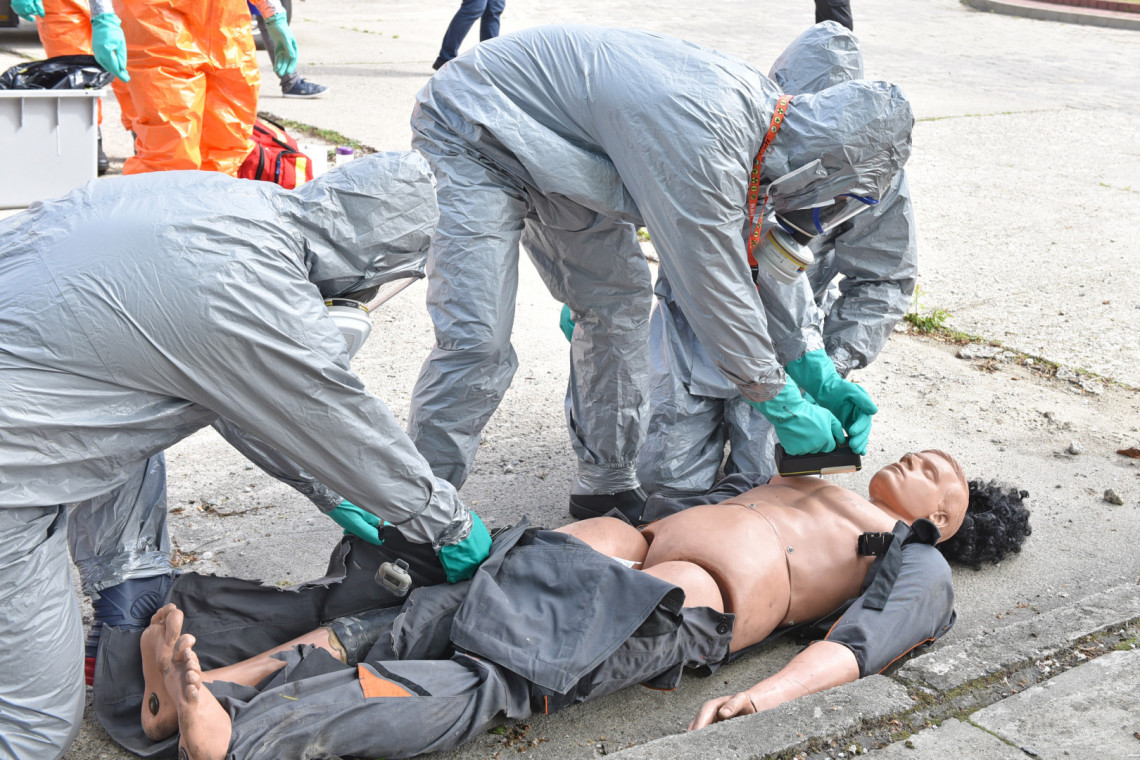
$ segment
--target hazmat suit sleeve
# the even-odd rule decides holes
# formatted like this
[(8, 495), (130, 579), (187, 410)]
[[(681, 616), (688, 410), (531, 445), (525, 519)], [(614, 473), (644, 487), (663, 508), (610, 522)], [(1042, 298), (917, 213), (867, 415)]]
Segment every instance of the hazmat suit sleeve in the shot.
[(834, 241), (834, 260), (827, 270), (831, 275), (838, 273), (844, 276), (839, 283), (840, 296), (829, 311), (823, 330), (826, 349), (841, 375), (871, 364), (885, 345), (893, 328), (906, 312), (914, 293), (918, 274), (915, 223), (908, 185), (904, 171), (896, 175), (878, 205), (854, 217), (850, 229), (839, 234)]
[(806, 276), (798, 277), (793, 283), (787, 284), (778, 281), (761, 268), (756, 275), (756, 286), (766, 313), (770, 338), (779, 361), (784, 366), (810, 352), (824, 347), (823, 328), (823, 314), (817, 306), (810, 284)]
[(214, 429), (232, 446), (269, 475), (296, 490), (310, 500), (323, 512), (327, 514), (338, 507), (342, 501), (342, 497), (314, 478), (307, 470), (262, 441), (250, 435), (236, 425), (224, 419), (220, 418), (213, 423)]
[(628, 169), (629, 157), (611, 156), (623, 178), (651, 172), (657, 176), (629, 187), (654, 241), (663, 271), (672, 287), (674, 300), (681, 308), (701, 344), (720, 371), (739, 388), (747, 399), (758, 402), (775, 398), (786, 382), (769, 332), (768, 318), (750, 273), (743, 234), (747, 223), (746, 197), (750, 168), (742, 161), (722, 154), (717, 136), (707, 129), (703, 140), (698, 134), (687, 149), (670, 155), (677, 163), (665, 167), (660, 161)]
[(296, 462), (305, 462), (315, 479), (362, 508), (394, 524), (409, 540), (439, 546), (466, 537), (472, 518), (451, 485), (435, 477), (384, 403), (367, 392), (359, 378), (350, 371), (344, 340), (324, 308), (320, 292), (312, 285), (282, 271), (271, 285), (237, 277), (227, 284), (226, 304), (234, 311), (231, 319), (217, 320), (211, 342), (190, 344), (187, 348), (210, 346), (178, 383), (184, 398), (207, 407)]

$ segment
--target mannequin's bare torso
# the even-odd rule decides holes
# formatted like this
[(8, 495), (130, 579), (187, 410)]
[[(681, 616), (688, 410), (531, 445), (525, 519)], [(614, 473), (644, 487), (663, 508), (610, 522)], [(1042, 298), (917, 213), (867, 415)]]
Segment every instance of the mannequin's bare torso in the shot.
[(865, 499), (824, 479), (776, 477), (768, 484), (721, 503), (691, 508), (649, 525), (642, 532), (650, 544), (643, 566), (645, 570), (665, 561), (687, 561), (698, 565), (714, 577), (723, 595), (726, 610), (737, 616), (733, 644), (734, 650), (756, 643), (781, 626), (822, 616), (857, 595), (874, 557), (860, 557), (856, 549), (859, 534), (868, 531), (891, 531), (896, 520)]
[(890, 531), (897, 520), (863, 497), (820, 478), (787, 478), (776, 476), (769, 483), (721, 503), (690, 508), (650, 524), (639, 532), (622, 522), (605, 517), (573, 524), (560, 529), (575, 535), (605, 554), (642, 562), (642, 569), (653, 572), (666, 566), (674, 571), (664, 577), (690, 592), (692, 569), (678, 575), (679, 562), (696, 566), (712, 577), (724, 609), (737, 617), (731, 647), (734, 651), (761, 641), (778, 627), (821, 617), (857, 595), (874, 558), (857, 555), (857, 543), (860, 533)]

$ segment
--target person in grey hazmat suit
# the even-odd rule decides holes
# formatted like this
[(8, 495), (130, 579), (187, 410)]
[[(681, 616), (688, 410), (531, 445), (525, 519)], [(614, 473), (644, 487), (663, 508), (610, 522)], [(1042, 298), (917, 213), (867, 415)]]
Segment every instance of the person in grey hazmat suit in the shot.
[[(675, 298), (714, 365), (773, 423), (784, 446), (793, 453), (829, 451), (845, 436), (836, 412), (805, 400), (796, 381), (786, 376), (768, 333), (766, 312), (747, 261), (751, 245), (782, 213), (815, 213), (826, 227), (880, 197), (908, 157), (913, 114), (902, 92), (888, 83), (855, 81), (781, 103), (780, 88), (751, 65), (710, 49), (648, 32), (570, 26), (540, 27), (487, 41), (450, 62), (420, 91), (412, 117), (413, 145), (427, 157), (439, 181), (440, 225), (430, 253), (428, 304), (437, 338), (414, 389), (408, 432), (437, 474), (460, 487), (469, 474), (482, 430), (510, 383), (518, 362), (510, 342), (518, 278), (518, 248), (521, 241), (553, 296), (569, 306), (576, 321), (566, 415), (579, 470), (569, 503), (572, 516), (597, 516), (615, 508), (633, 518), (645, 500), (634, 469), (644, 436), (649, 364), (650, 271), (636, 240), (636, 225), (648, 227)], [(875, 408), (858, 386), (845, 384), (844, 415), (861, 419)]]
[[(769, 310), (768, 324), (778, 353), (791, 367), (792, 374), (812, 351), (821, 360), (830, 359), (840, 377), (871, 363), (883, 348), (895, 324), (902, 318), (914, 293), (917, 277), (917, 252), (914, 216), (904, 169), (893, 177), (878, 203), (807, 243), (815, 259), (800, 282), (786, 288), (791, 295), (778, 301), (782, 307)], [(651, 317), (651, 412), (646, 443), (639, 456), (638, 475), (645, 490), (676, 496), (706, 492), (715, 481), (727, 441), (731, 444), (724, 471), (775, 474), (773, 429), (767, 419), (753, 408), (732, 381), (719, 371), (699, 342), (678, 304), (666, 275), (655, 283), (658, 300)], [(808, 28), (777, 58), (769, 75), (783, 91), (794, 95), (819, 92), (840, 83), (863, 78), (863, 57), (856, 35), (831, 20)], [(866, 437), (849, 442), (860, 453), (865, 453)], [(833, 283), (838, 274), (844, 275), (838, 286)]]
[[(359, 535), (377, 543), (382, 519), (410, 541), (433, 546), (449, 580), (468, 578), (489, 550), (491, 537), (448, 482), (436, 478), (382, 401), (369, 394), (350, 368), (346, 342), (325, 305), (325, 298), (357, 295), (411, 277), (420, 277), (438, 214), (429, 168), (417, 153), (409, 152), (371, 156), (290, 191), (275, 185), (198, 172), (169, 172), (98, 180), (0, 222), (0, 566), (0, 758), (58, 758), (77, 733), (84, 708), (81, 622), (68, 564), (68, 521), (77, 522), (70, 539), (85, 589), (122, 606), (119, 622), (144, 622), (159, 604), (171, 570), (165, 528), (163, 449), (214, 422), (246, 451), (275, 450), (264, 462), (271, 472), (307, 491), (326, 513)], [(143, 583), (143, 592), (115, 588)]]

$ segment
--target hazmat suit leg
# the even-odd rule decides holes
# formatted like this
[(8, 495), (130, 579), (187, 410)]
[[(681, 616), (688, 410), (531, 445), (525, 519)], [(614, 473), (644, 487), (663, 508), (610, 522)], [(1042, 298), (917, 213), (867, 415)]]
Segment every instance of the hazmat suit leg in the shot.
[(649, 314), (651, 302), (652, 277), (637, 238), (635, 225), (568, 204), (547, 208), (547, 199), (539, 199), (537, 210), (539, 218), (550, 218), (550, 223), (528, 218), (522, 243), (554, 297), (570, 306), (576, 325), (571, 346), (571, 367), (566, 406), (571, 443), (578, 458), (578, 480), (572, 494), (613, 494), (637, 488), (636, 462), (645, 434), (649, 370)]
[(247, 57), (239, 67), (213, 71), (207, 74), (206, 94), (202, 115), (202, 130), (200, 140), (201, 170), (221, 172), (236, 177), (239, 168), (252, 149), (252, 129), (257, 117), (257, 94), (260, 83), (260, 75), (251, 38)]
[[(252, 22), (247, 5), (239, 3), (222, 4), (211, 14), (202, 14), (200, 8), (164, 0), (133, 0), (116, 4), (128, 46), (129, 92), (136, 116), (132, 121), (124, 112), (124, 125), (136, 133), (136, 155), (125, 162), (123, 174), (168, 170), (202, 168), (203, 139), (208, 149), (216, 143), (223, 152), (222, 165), (230, 163), (224, 151), (235, 150), (233, 133), (251, 133), (259, 79), (250, 75), (257, 70), (249, 27)], [(217, 73), (235, 71), (243, 73), (226, 74), (217, 82), (211, 81)], [(211, 87), (220, 83), (221, 90), (211, 96)], [(233, 101), (241, 101), (241, 108), (233, 108)], [(227, 120), (233, 121), (227, 128), (220, 125)], [(207, 118), (206, 108), (214, 109)]]
[(84, 593), (97, 597), (100, 591), (132, 579), (173, 574), (173, 568), (170, 557), (170, 542), (166, 525), (167, 513), (165, 465), (164, 454), (160, 452), (147, 460), (134, 471), (126, 483), (96, 498), (68, 505), (71, 512), (68, 540), (73, 561), (79, 569)]
[(726, 435), (724, 416), (724, 399), (693, 394), (688, 386), (690, 375), (681, 369), (692, 364), (682, 353), (687, 346), (678, 343), (676, 337), (677, 326), (671, 316), (671, 307), (659, 300), (650, 318), (650, 345), (651, 363), (650, 386), (650, 414), (646, 439), (639, 455), (637, 472), (643, 488), (650, 494), (691, 495), (707, 492), (714, 483), (723, 458)]
[(176, 62), (164, 62), (160, 65), (148, 66), (140, 62), (136, 66), (134, 54), (129, 54), (128, 63), (131, 80), (128, 84), (131, 100), (137, 112), (131, 127), (136, 136), (135, 154), (124, 161), (123, 174), (132, 174), (169, 170), (197, 170), (201, 164), (200, 147), (203, 109), (206, 101), (207, 76), (200, 67)]
[(67, 510), (64, 506), (0, 508), (0, 643), (0, 759), (59, 758), (75, 737), (81, 725), (85, 696), (83, 673), (81, 617), (73, 588), (66, 544)]
[(437, 195), (441, 212), (439, 225), (429, 253), (427, 306), (434, 325), (436, 342), (423, 366), (414, 389), (408, 425), (408, 434), (435, 474), (460, 488), (468, 477), (484, 425), (497, 408), (517, 369), (517, 356), (510, 342), (518, 279), (518, 249), (527, 209), (524, 191), (504, 175), (490, 169), (461, 148), (451, 148), (440, 142), (427, 143), (417, 135), (415, 144), (427, 158), (438, 180)]

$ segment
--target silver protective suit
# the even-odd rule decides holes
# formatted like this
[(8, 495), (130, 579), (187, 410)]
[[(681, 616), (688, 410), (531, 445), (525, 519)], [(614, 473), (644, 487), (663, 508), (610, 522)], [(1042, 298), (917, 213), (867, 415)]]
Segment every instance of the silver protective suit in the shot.
[[(88, 590), (167, 570), (161, 451), (207, 424), (239, 429), (246, 453), (271, 442), (274, 458), (261, 457), (273, 474), (311, 487), (314, 502), (329, 510), (333, 491), (396, 525), (409, 540), (437, 546), (466, 538), (472, 519), (450, 484), (436, 478), (389, 411), (350, 370), (344, 340), (324, 307), (323, 298), (421, 273), (438, 213), (429, 169), (418, 153), (406, 152), (364, 158), (290, 192), (275, 185), (198, 172), (169, 172), (101, 179), (0, 223), (0, 594), (0, 757), (56, 757), (72, 739), (83, 705), (81, 625), (67, 565), (67, 521), (73, 521), (72, 542)], [(30, 651), (52, 651), (50, 668)]]
[[(843, 376), (874, 361), (907, 308), (917, 282), (917, 252), (914, 217), (904, 171), (899, 169), (879, 195), (879, 203), (809, 245), (816, 259), (804, 279), (791, 287), (759, 281), (761, 296), (769, 310), (767, 325), (781, 361), (786, 363), (822, 346)], [(663, 271), (656, 284), (657, 303), (651, 318), (651, 413), (646, 443), (639, 459), (638, 474), (645, 490), (676, 494), (703, 493), (712, 485), (723, 460), (726, 442), (731, 447), (725, 471), (775, 474), (773, 455), (776, 439), (769, 422), (746, 402), (737, 388), (714, 364), (686, 317), (689, 312), (678, 302), (668, 274)], [(802, 33), (775, 61), (770, 76), (785, 92), (794, 94), (819, 92), (863, 76), (863, 62), (858, 40), (850, 31), (833, 22), (823, 22)], [(773, 308), (780, 300), (764, 295), (773, 288), (786, 288), (782, 308)]]
[[(439, 181), (440, 223), (428, 262), (428, 303), (437, 338), (415, 387), (408, 431), (437, 474), (460, 486), (468, 476), (482, 430), (510, 383), (518, 363), (510, 342), (518, 278), (518, 249), (521, 241), (553, 296), (570, 306), (575, 321), (567, 415), (582, 493), (613, 493), (636, 487), (635, 460), (644, 436), (649, 366), (648, 346), (651, 276), (636, 240), (635, 225), (647, 225), (675, 298), (712, 362), (747, 397), (758, 402), (776, 396), (786, 382), (746, 257), (748, 183), (752, 166), (780, 93), (774, 83), (746, 62), (677, 39), (636, 31), (570, 26), (541, 27), (487, 41), (449, 63), (420, 91), (412, 117), (413, 145), (427, 157)], [(813, 164), (769, 198), (760, 219), (774, 210), (800, 208), (850, 192), (878, 197), (908, 156), (912, 113), (898, 89), (884, 83), (852, 82), (796, 99), (763, 164), (765, 182)]]

